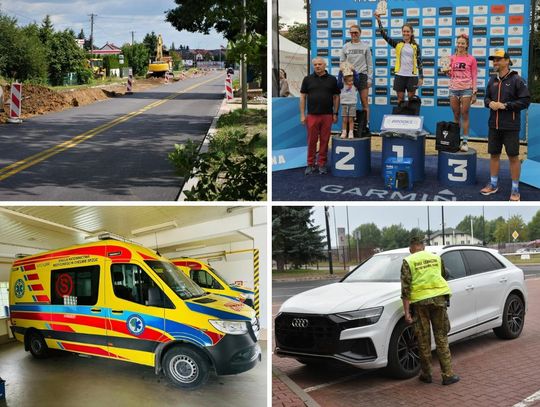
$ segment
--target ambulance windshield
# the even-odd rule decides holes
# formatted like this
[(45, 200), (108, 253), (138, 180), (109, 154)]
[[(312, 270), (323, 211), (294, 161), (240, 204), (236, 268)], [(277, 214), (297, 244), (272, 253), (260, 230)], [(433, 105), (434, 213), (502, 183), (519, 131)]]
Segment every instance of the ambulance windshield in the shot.
[(168, 286), (183, 300), (189, 299), (206, 295), (207, 293), (194, 282), (182, 273), (178, 271), (176, 267), (171, 263), (153, 260), (147, 260), (145, 261)]

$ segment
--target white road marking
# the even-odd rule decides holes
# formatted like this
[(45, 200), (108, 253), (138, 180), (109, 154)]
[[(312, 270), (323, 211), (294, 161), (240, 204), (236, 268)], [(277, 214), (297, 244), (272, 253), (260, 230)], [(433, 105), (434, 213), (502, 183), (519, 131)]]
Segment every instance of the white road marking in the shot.
[(513, 407), (524, 407), (531, 406), (537, 402), (540, 401), (540, 390), (528, 397), (522, 401), (513, 405)]

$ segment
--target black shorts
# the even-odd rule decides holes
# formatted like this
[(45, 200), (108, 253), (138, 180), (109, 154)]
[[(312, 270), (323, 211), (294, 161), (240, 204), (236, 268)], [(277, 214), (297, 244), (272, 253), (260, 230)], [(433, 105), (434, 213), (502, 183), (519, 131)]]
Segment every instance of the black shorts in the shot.
[(506, 153), (509, 157), (519, 156), (519, 130), (505, 130), (499, 129), (489, 128), (488, 141), (488, 153), (493, 155), (497, 155), (501, 154), (502, 150), (502, 146), (504, 145)]
[(405, 76), (395, 75), (394, 81), (393, 90), (397, 92), (406, 92), (404, 91), (412, 92), (417, 90), (419, 80), (417, 76)]
[(368, 89), (368, 83), (367, 85), (368, 79), (367, 74), (361, 73), (359, 73), (359, 86), (358, 90), (362, 91), (360, 90)]

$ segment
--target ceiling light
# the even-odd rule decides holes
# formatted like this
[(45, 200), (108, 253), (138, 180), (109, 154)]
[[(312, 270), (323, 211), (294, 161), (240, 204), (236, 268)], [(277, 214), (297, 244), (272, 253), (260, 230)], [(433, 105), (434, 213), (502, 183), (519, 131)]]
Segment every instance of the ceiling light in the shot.
[(155, 232), (167, 230), (174, 229), (178, 227), (176, 221), (171, 221), (164, 223), (155, 225), (141, 228), (132, 230), (131, 234), (135, 236), (141, 235), (148, 234)]

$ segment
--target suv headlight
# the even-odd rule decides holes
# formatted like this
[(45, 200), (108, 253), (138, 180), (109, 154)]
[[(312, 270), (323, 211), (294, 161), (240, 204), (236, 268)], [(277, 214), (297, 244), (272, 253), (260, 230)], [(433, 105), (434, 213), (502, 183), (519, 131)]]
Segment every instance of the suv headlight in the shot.
[(209, 320), (210, 323), (218, 330), (222, 332), (227, 334), (238, 335), (244, 334), (248, 332), (247, 322), (243, 321), (239, 321), (217, 320)]
[(375, 307), (373, 308), (356, 310), (354, 311), (345, 312), (334, 314), (340, 317), (347, 320), (361, 320), (362, 324), (365, 325), (375, 324), (379, 319), (382, 314), (384, 307)]

